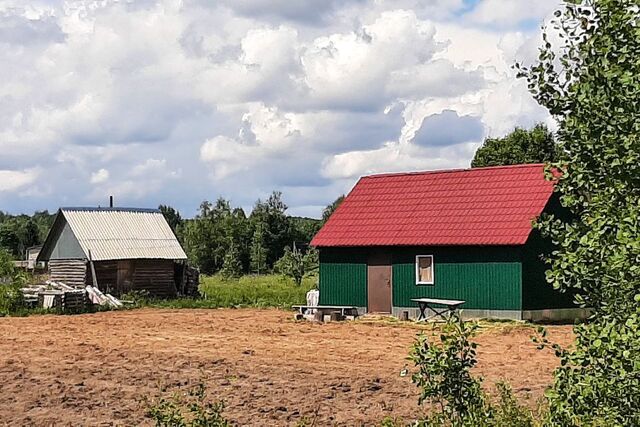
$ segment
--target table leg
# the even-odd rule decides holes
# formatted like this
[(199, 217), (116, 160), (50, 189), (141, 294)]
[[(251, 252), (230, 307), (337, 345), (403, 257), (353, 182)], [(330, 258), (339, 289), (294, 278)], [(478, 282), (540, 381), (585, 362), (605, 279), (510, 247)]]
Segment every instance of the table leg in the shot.
[(424, 303), (418, 303), (419, 307), (420, 313), (418, 318), (417, 321), (426, 320), (426, 316), (425, 311), (428, 306)]

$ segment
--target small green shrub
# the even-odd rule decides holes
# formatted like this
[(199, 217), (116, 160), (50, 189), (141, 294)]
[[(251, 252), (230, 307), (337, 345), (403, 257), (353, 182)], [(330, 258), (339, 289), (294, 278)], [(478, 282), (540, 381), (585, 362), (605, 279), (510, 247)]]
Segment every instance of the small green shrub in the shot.
[(294, 244), (293, 249), (287, 246), (283, 255), (274, 265), (274, 270), (286, 277), (291, 278), (297, 286), (301, 285), (304, 278), (314, 274), (319, 269), (319, 256), (318, 251), (314, 248), (309, 248), (306, 253), (303, 253), (297, 249)]
[(120, 296), (120, 300), (130, 302), (135, 306), (142, 306), (150, 304), (151, 299), (149, 291), (145, 290), (132, 290)]
[(0, 315), (11, 315), (25, 309), (24, 299), (20, 284), (16, 282), (9, 284), (0, 284)]
[(380, 427), (402, 427), (407, 425), (402, 419), (390, 416), (386, 416), (380, 423)]
[(13, 264), (10, 254), (4, 250), (0, 248), (0, 315), (11, 315), (26, 310), (23, 293), (21, 289), (28, 281), (27, 275), (16, 269)]
[(231, 425), (223, 416), (224, 405), (223, 401), (213, 402), (208, 401), (206, 395), (206, 387), (203, 383), (199, 383), (196, 387), (190, 389), (185, 392), (177, 392), (168, 398), (161, 398), (156, 401), (152, 401), (148, 403), (147, 416), (152, 419), (157, 427), (226, 427)]
[(495, 385), (498, 392), (498, 399), (493, 408), (493, 412), (495, 421), (493, 425), (498, 426), (521, 427), (532, 427), (540, 425), (533, 412), (528, 408), (520, 404), (515, 397), (509, 384), (505, 382), (499, 382)]
[(442, 417), (453, 422), (458, 422), (479, 416), (484, 418), (486, 405), (485, 399), (481, 387), (481, 380), (472, 376), (470, 370), (477, 363), (476, 352), (477, 344), (470, 340), (478, 327), (477, 323), (468, 323), (453, 317), (443, 327), (439, 345), (431, 343), (426, 335), (421, 335), (413, 346), (410, 356), (418, 370), (412, 377), (414, 384), (420, 388), (419, 404), (426, 402), (432, 403), (439, 408)]

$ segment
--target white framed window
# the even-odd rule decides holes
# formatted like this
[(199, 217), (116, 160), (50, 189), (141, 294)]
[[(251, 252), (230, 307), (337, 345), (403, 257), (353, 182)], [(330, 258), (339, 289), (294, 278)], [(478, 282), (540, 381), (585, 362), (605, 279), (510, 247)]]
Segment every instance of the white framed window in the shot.
[(434, 264), (433, 255), (416, 255), (416, 285), (434, 285)]

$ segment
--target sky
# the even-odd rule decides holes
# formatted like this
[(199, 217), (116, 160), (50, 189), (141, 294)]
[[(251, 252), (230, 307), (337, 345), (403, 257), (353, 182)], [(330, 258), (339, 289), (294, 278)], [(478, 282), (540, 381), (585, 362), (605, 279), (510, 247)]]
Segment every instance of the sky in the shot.
[(540, 121), (554, 126), (546, 110), (537, 105), (511, 66), (516, 62), (533, 63), (541, 40), (541, 26), (560, 5), (558, 0), (173, 0), (0, 0), (0, 211), (26, 213), (63, 206), (105, 206), (112, 194), (118, 206), (155, 207), (164, 203), (179, 209), (184, 217), (193, 217), (202, 201), (224, 197), (249, 211), (258, 198), (264, 199), (274, 190), (281, 191), (292, 215), (319, 217), (324, 206), (350, 190), (360, 176), (376, 173), (469, 167), (475, 151), (486, 137), (501, 137), (517, 126), (529, 127)]

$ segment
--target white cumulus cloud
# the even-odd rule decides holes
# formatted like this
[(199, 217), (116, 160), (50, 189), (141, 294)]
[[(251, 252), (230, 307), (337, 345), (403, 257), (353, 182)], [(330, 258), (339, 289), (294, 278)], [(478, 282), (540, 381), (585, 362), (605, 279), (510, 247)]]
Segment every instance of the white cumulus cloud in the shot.
[(106, 182), (109, 178), (110, 175), (108, 170), (107, 170), (103, 168), (91, 174), (90, 182), (93, 184), (100, 184)]
[(99, 1), (0, 0), (0, 181), (0, 208), (16, 212), (70, 205), (99, 204), (112, 193), (120, 205), (155, 206), (160, 203), (174, 205), (189, 217), (202, 200), (224, 196), (247, 208), (274, 189), (282, 190), (293, 213), (320, 214), (321, 207), (349, 189), (360, 175), (372, 172), (466, 166), (485, 135), (500, 136), (516, 126), (549, 120), (548, 114), (534, 102), (522, 82), (516, 80), (511, 66), (515, 60), (534, 61), (540, 32), (537, 26), (557, 5), (547, 0), (523, 7), (520, 0), (485, 0), (476, 4), (458, 0), (327, 0), (310, 7), (308, 1), (103, 0)]
[(17, 171), (11, 170), (0, 170), (0, 192), (14, 192), (19, 190), (34, 183), (40, 174), (40, 171), (35, 169), (30, 169), (28, 170)]

